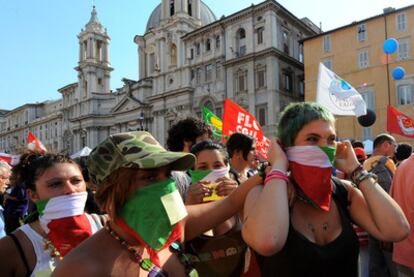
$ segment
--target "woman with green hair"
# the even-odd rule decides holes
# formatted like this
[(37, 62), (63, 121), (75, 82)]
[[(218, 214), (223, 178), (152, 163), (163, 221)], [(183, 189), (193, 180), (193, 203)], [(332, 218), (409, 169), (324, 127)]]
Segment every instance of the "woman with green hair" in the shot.
[[(409, 234), (409, 224), (399, 206), (376, 182), (376, 176), (366, 171), (360, 166), (349, 141), (337, 142), (333, 114), (317, 103), (292, 103), (282, 112), (278, 128), (279, 140), (273, 140), (268, 157), (273, 169), (267, 174), (263, 187), (255, 187), (249, 193), (245, 201), (244, 214), (245, 220), (242, 231), (243, 237), (247, 244), (259, 254), (257, 258), (263, 276), (338, 276), (358, 276), (358, 255), (359, 249), (358, 240), (351, 223), (352, 221), (382, 241), (400, 241)], [(332, 177), (333, 166), (351, 176), (351, 182)]]

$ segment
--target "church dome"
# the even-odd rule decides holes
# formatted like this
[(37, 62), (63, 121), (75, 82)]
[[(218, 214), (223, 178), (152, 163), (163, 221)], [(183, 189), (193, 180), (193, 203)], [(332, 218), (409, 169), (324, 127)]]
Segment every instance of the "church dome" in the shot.
[[(151, 14), (148, 20), (146, 28), (146, 32), (147, 32), (152, 28), (156, 28), (160, 26), (161, 21), (161, 17), (162, 7), (160, 3), (154, 10)], [(204, 2), (200, 1), (201, 3), (201, 22), (202, 26), (208, 25), (209, 24), (217, 20), (215, 15), (214, 14), (211, 10)]]

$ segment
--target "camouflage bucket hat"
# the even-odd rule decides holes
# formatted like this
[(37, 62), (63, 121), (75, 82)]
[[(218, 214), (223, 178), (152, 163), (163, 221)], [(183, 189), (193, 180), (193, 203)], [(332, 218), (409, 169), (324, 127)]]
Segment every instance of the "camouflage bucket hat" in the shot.
[(171, 165), (171, 170), (186, 170), (192, 167), (195, 162), (195, 156), (189, 153), (177, 152), (170, 152), (165, 149), (154, 139), (150, 133), (142, 131), (135, 131), (115, 134), (110, 136), (94, 148), (90, 154), (88, 160), (88, 168), (90, 176), (93, 182), (98, 185), (114, 171), (122, 167), (136, 167), (144, 169), (158, 168), (167, 165)]

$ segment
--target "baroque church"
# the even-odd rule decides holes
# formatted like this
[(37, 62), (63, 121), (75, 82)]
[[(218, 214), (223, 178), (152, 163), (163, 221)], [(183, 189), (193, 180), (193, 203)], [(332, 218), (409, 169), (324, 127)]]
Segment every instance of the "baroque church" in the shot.
[(136, 80), (124, 79), (122, 87), (112, 91), (110, 85), (112, 67), (109, 58), (110, 37), (106, 29), (99, 21), (94, 7), (89, 21), (79, 34), (79, 61), (77, 67), (77, 81), (58, 90), (63, 97), (59, 100), (21, 106), (11, 111), (0, 111), (0, 152), (16, 153), (21, 145), (25, 146), (28, 130), (40, 138), (47, 148), (57, 152), (73, 153), (85, 146), (93, 148), (110, 134), (133, 130), (148, 130), (164, 145), (169, 127), (177, 121), (188, 116), (201, 116), (201, 107), (206, 106), (221, 118), (223, 111), (223, 100), (229, 97), (254, 115), (263, 127), (266, 136), (273, 136), (279, 113), (289, 102), (304, 100), (304, 73), (302, 40), (321, 32), (308, 18), (299, 19), (274, 0), (268, 0), (256, 5), (252, 5), (231, 15), (217, 19), (212, 10), (200, 0), (162, 0), (149, 17), (145, 33), (134, 37), (138, 50), (139, 75)]

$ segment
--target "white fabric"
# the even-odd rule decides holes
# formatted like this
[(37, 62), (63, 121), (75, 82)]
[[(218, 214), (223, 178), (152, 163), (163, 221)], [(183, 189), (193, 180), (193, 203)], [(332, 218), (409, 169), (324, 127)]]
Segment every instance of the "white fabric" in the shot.
[(43, 211), (39, 217), (40, 225), (47, 234), (49, 231), (47, 224), (52, 220), (62, 218), (75, 216), (83, 214), (87, 198), (87, 192), (82, 192), (78, 193), (74, 193), (69, 195), (64, 195), (52, 198), (48, 201), (46, 206)]
[(31, 242), (36, 255), (36, 264), (31, 275), (33, 277), (38, 276), (45, 273), (51, 273), (57, 265), (59, 259), (51, 258), (49, 251), (44, 251), (44, 245), (45, 243), (43, 237), (39, 235), (36, 231), (31, 228), (29, 224), (25, 224), (19, 228), (27, 237)]
[(320, 63), (319, 66), (317, 85), (316, 102), (327, 108), (331, 112), (336, 115), (360, 116), (367, 114), (366, 108), (366, 104), (359, 92), (348, 83), (333, 72)]
[[(43, 237), (37, 233), (34, 229), (31, 228), (29, 224), (25, 224), (18, 228), (26, 235), (32, 244), (35, 252), (36, 258), (36, 264), (30, 277), (41, 276), (49, 276), (52, 271), (53, 271), (57, 264), (58, 260), (50, 257), (49, 251), (45, 251), (44, 248), (45, 243)], [(89, 221), (91, 225), (92, 233), (95, 233), (103, 227), (102, 223), (98, 215), (92, 214), (93, 215), (86, 214)]]
[(216, 169), (212, 170), (212, 172), (205, 176), (201, 181), (215, 182), (217, 179), (225, 177), (229, 177), (229, 172), (230, 168), (228, 167), (222, 167), (224, 168)]
[(317, 146), (296, 146), (287, 148), (286, 154), (289, 161), (298, 163), (306, 166), (310, 166), (323, 168), (327, 168), (332, 167), (332, 165), (329, 160), (328, 155), (321, 149)]
[(87, 157), (91, 153), (92, 149), (86, 146), (79, 151), (71, 155), (70, 158), (73, 159), (83, 157)]

